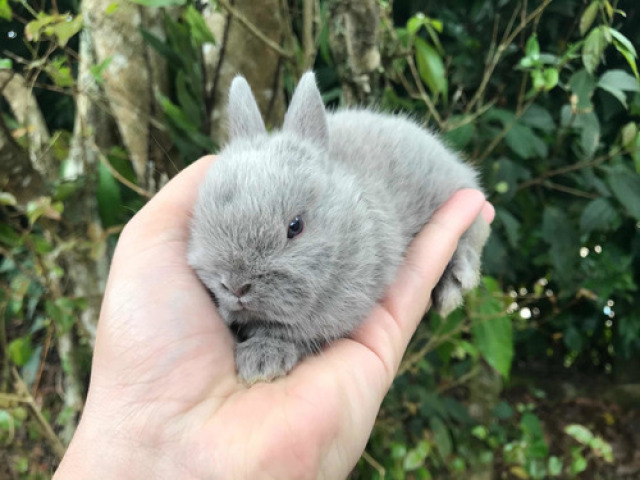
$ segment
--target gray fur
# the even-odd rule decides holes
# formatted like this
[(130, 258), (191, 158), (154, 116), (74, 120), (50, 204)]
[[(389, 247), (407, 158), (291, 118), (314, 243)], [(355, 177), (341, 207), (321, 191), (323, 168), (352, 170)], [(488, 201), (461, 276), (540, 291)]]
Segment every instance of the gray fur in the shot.
[[(238, 340), (235, 356), (240, 379), (249, 383), (276, 378), (287, 373), (301, 358), (321, 348), (325, 343), (350, 334), (368, 314), (394, 278), (408, 244), (429, 220), (436, 209), (460, 188), (479, 188), (475, 171), (442, 145), (433, 135), (406, 118), (359, 109), (326, 113), (312, 73), (306, 73), (298, 85), (281, 131), (267, 135), (246, 80), (235, 78), (229, 96), (230, 140), (204, 179), (194, 211), (188, 261), (217, 300), (219, 312)], [(461, 304), (463, 293), (478, 284), (481, 251), (489, 232), (487, 224), (478, 219), (461, 239), (453, 258), (433, 294), (433, 306), (444, 316)], [(305, 223), (303, 233), (288, 240), (288, 222), (300, 215)]]

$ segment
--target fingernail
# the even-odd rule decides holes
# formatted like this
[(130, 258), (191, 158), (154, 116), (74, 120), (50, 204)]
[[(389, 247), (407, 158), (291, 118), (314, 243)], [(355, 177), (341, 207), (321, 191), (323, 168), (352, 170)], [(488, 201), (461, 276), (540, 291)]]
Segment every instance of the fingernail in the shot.
[(487, 202), (485, 202), (481, 211), (481, 214), (483, 218), (488, 224), (492, 223), (495, 217), (495, 209), (491, 203)]

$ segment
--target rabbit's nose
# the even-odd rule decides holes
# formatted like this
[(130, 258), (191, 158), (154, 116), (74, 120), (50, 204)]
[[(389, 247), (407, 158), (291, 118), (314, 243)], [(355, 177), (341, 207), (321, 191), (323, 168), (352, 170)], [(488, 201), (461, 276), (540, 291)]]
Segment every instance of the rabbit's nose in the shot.
[(222, 283), (222, 287), (239, 298), (243, 296), (248, 293), (251, 288), (251, 284), (247, 283), (242, 285), (237, 288), (230, 287), (230, 286), (223, 282)]

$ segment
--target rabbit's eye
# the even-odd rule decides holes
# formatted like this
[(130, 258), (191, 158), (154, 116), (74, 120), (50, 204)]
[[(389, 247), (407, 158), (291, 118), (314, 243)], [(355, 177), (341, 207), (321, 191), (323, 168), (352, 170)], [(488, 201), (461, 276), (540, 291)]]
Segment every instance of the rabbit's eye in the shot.
[(304, 222), (300, 216), (296, 216), (289, 224), (288, 228), (287, 237), (290, 239), (300, 234), (303, 230), (304, 226)]

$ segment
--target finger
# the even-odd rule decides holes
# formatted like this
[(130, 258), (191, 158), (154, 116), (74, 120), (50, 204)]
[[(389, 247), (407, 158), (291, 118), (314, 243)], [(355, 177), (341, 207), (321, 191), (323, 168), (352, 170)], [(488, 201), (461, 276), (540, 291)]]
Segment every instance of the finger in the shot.
[(458, 240), (476, 219), (483, 209), (486, 202), (482, 193), (476, 190), (463, 190), (458, 192), (436, 212), (421, 233), (417, 236), (409, 247), (404, 265), (400, 268), (395, 281), (388, 291), (383, 305), (398, 323), (403, 333), (403, 343), (408, 343), (427, 307), (432, 290), (440, 279), (458, 244)]
[[(285, 381), (294, 384), (298, 382), (310, 398), (321, 398), (332, 388), (337, 388), (341, 394), (341, 398), (348, 406), (343, 409), (339, 424), (349, 431), (370, 432), (381, 402), (392, 382), (407, 344), (427, 306), (431, 293), (456, 248), (458, 240), (474, 221), (485, 207), (484, 196), (479, 191), (465, 190), (457, 193), (440, 208), (409, 248), (405, 264), (401, 268), (383, 303), (377, 306), (351, 338), (339, 340), (315, 357), (309, 358), (299, 365)], [(351, 445), (362, 450), (368, 435), (363, 435), (361, 444)], [(490, 219), (491, 208), (487, 212)]]
[(394, 377), (405, 349), (427, 307), (431, 293), (456, 249), (458, 240), (478, 216), (486, 203), (481, 192), (473, 190), (464, 190), (457, 193), (437, 211), (422, 231), (414, 240), (408, 250), (405, 263), (400, 269), (382, 304), (377, 306), (351, 338), (337, 342), (334, 346), (323, 353), (322, 358), (313, 359), (308, 363), (319, 368), (330, 363), (350, 366), (342, 369), (344, 383), (354, 386), (363, 381), (374, 391), (383, 396)]
[(493, 221), (495, 217), (495, 209), (491, 203), (487, 202), (486, 201), (482, 209), (481, 214), (486, 223), (491, 224)]

